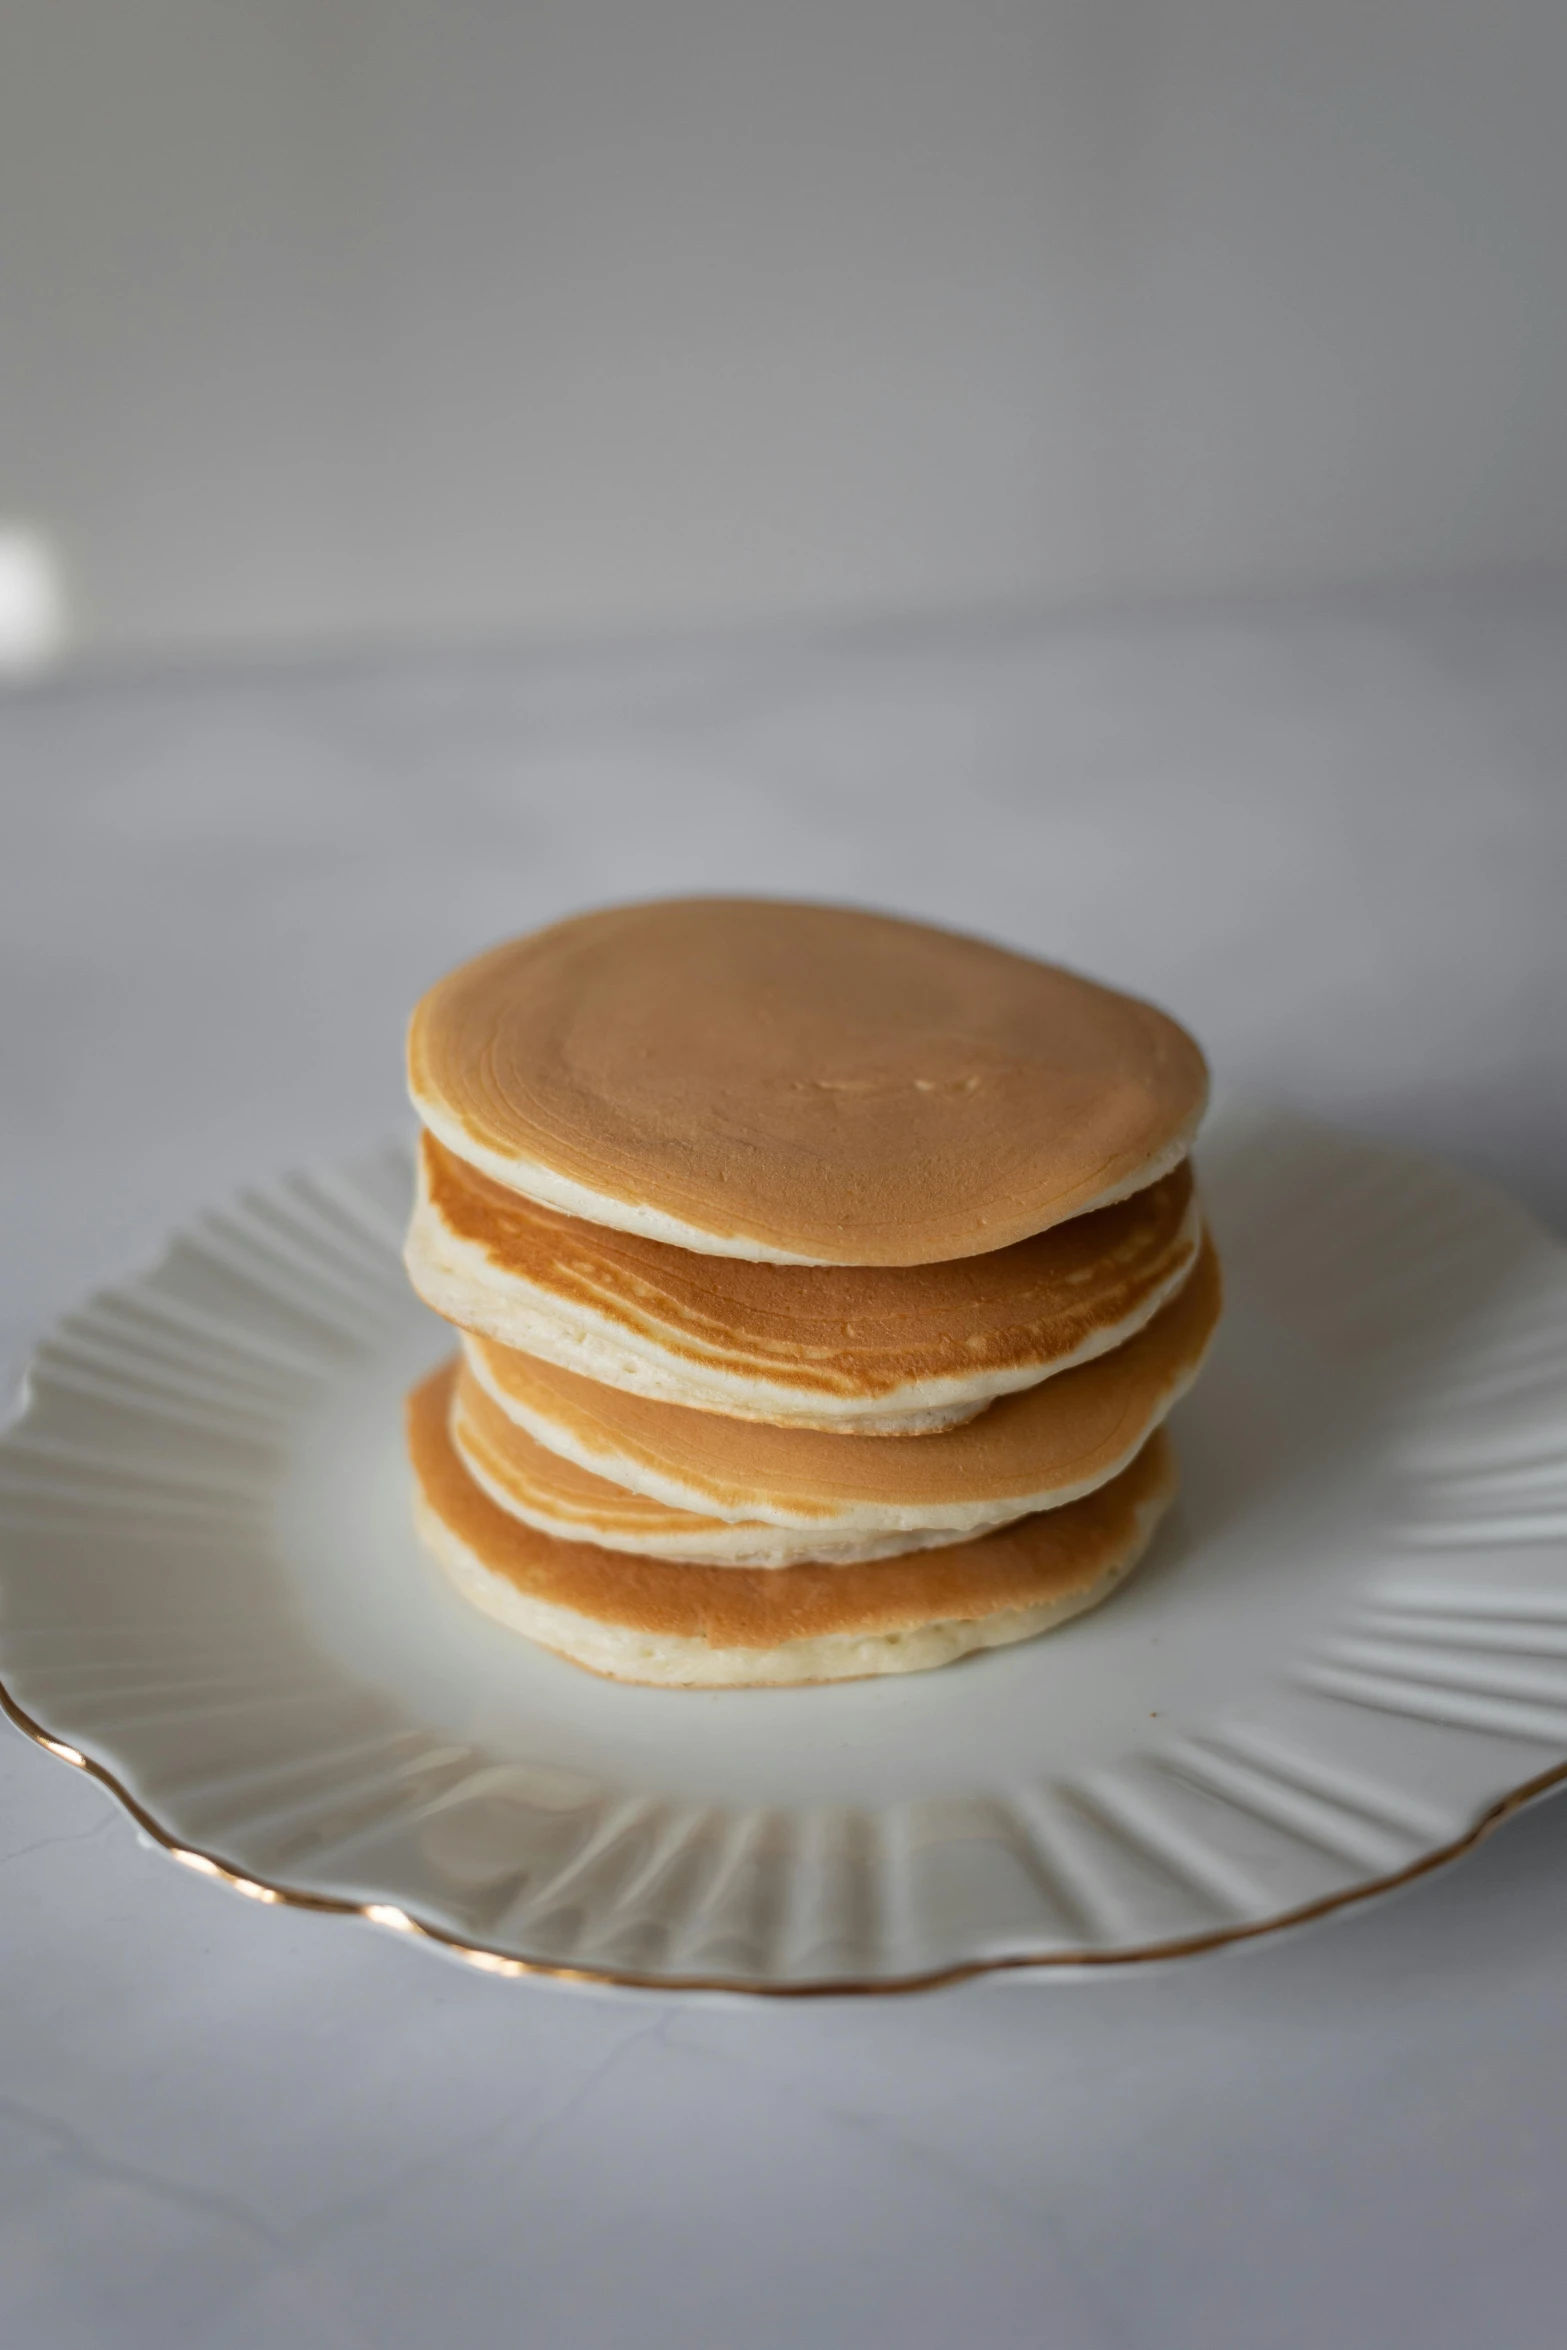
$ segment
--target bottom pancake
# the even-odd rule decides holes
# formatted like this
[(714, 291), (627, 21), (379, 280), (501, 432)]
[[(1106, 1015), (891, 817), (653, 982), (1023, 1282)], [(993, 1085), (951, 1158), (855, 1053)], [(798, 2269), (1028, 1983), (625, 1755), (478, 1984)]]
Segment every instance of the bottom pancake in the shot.
[(447, 1364), (416, 1387), (408, 1400), (408, 1434), (420, 1537), (463, 1596), (489, 1615), (575, 1663), (615, 1680), (674, 1686), (748, 1686), (814, 1683), (930, 1669), (974, 1651), (1031, 1638), (1106, 1599), (1136, 1564), (1176, 1489), (1173, 1450), (1161, 1429), (1118, 1476), (1076, 1502), (1019, 1520), (977, 1539), (872, 1562), (761, 1569), (677, 1564), (618, 1553), (544, 1534), (500, 1510), (468, 1475), (450, 1439), (449, 1424), (455, 1365)]

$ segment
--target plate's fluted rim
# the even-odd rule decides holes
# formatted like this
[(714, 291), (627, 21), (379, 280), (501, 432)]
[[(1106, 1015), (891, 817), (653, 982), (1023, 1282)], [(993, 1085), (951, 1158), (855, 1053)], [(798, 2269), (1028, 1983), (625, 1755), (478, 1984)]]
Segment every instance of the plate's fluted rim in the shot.
[(1462, 1837), (1422, 1855), (1402, 1869), (1266, 1919), (1122, 1950), (1022, 1952), (977, 1958), (906, 1976), (827, 1978), (800, 1982), (639, 1972), (523, 1958), (473, 1944), (392, 1904), (366, 1903), (265, 1882), (173, 1838), (108, 1768), (48, 1731), (24, 1709), (0, 1679), (0, 1712), (39, 1748), (103, 1785), (141, 1831), (174, 1861), (259, 1903), (352, 1918), (429, 1943), (483, 1973), (510, 1979), (541, 1978), (594, 1987), (755, 1999), (799, 1999), (908, 1994), (947, 1988), (990, 1975), (1029, 1972), (1112, 1974), (1150, 1964), (1177, 1962), (1225, 1947), (1273, 1938), (1405, 1887), (1467, 1855), (1520, 1810), (1567, 1784), (1567, 1762), (1523, 1782), (1493, 1803)]

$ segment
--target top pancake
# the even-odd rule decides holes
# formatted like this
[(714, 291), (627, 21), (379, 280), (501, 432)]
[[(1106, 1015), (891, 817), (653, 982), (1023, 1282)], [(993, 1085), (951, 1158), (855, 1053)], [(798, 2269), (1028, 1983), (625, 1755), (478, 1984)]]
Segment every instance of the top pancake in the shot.
[(766, 900), (666, 901), (589, 913), (492, 950), (440, 980), (416, 1006), (409, 1037), (410, 1096), (427, 1127), (456, 1156), (508, 1188), (571, 1215), (705, 1254), (795, 1264), (904, 1265), (940, 1262), (996, 1250), (1145, 1187), (1183, 1157), (1206, 1103), (1206, 1065), (1188, 1034), (1157, 1009), (1068, 972), (963, 936), (864, 912)]

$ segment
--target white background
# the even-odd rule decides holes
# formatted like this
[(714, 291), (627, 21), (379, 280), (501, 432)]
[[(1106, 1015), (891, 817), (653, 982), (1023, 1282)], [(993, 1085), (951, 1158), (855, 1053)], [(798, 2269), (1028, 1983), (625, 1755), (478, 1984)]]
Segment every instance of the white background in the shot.
[[(0, 1356), (13, 1373), (50, 1318), (153, 1248), (171, 1224), (263, 1173), (352, 1151), (398, 1122), (401, 1019), (430, 977), (484, 940), (605, 896), (733, 885), (849, 897), (972, 925), (1148, 990), (1194, 1023), (1225, 1077), (1467, 1160), (1567, 1227), (1567, 597), (1553, 589), (1220, 601), (1148, 617), (1161, 595), (1567, 561), (1567, 11), (1536, 0), (135, 0), (0, 0), (0, 506), (58, 546), (82, 648), (141, 655), (1131, 596), (1142, 620), (886, 624), (517, 659), (496, 652), (42, 685), (0, 700)], [(731, 2008), (486, 1981), (355, 1924), (251, 1907), (143, 1850), (103, 1793), (9, 1733), (0, 1735), (0, 2338), (39, 2350), (395, 2350), (494, 2339), (542, 2350), (1476, 2350), (1560, 2350), (1567, 2293), (1567, 1803), (1537, 1810), (1451, 1873), (1297, 1941), (1119, 1982), (986, 1985), (934, 1997)]]
[(0, 513), (31, 521), (57, 543), (81, 642), (108, 651), (937, 607), (1533, 565), (1567, 559), (1567, 14), (1556, 0), (463, 0), (459, 0), (2, 0), (0, 20)]
[[(105, 1793), (7, 1731), (0, 1735), (0, 2339), (36, 2350), (402, 2350), (490, 2341), (576, 2350), (1561, 2350), (1567, 2271), (1567, 1800), (1544, 1806), (1398, 1901), (1291, 1940), (1119, 1981), (999, 1983), (931, 1996), (727, 2007), (484, 1979), (358, 1923), (254, 1907), (141, 1848)], [(490, 937), (601, 897), (704, 886), (846, 895), (976, 926), (1150, 990), (1198, 1027), (1225, 1079), (1444, 1150), (1509, 1183), (1566, 1230), (1567, 590), (1527, 597), (1342, 597), (1123, 626), (915, 626), (525, 659), (478, 655), (20, 688), (0, 710), (1, 1353), (13, 1368), (55, 1314), (150, 1251), (172, 1224), (262, 1174), (349, 1153), (398, 1123), (403, 1013), (438, 970)]]

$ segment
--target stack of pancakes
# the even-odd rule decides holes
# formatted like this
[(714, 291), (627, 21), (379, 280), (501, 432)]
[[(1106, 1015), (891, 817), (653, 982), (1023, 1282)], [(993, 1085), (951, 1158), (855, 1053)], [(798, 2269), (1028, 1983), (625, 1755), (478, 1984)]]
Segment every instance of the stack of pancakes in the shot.
[(406, 1262), (416, 1290), (462, 1333), (462, 1353), (413, 1392), (408, 1413), (420, 1529), (435, 1558), (476, 1605), (554, 1651), (615, 1679), (680, 1685), (803, 1683), (920, 1669), (1043, 1631), (1103, 1599), (1137, 1561), (1175, 1486), (1164, 1417), (1198, 1372), (1220, 1311), (1220, 1280), (1185, 1156), (1206, 1102), (1206, 1067), (1186, 1031), (1149, 1005), (985, 943), (863, 912), (765, 901), (693, 900), (594, 912), (498, 948), (443, 978), (417, 1006), (409, 1038), (410, 1091), (425, 1132)]

